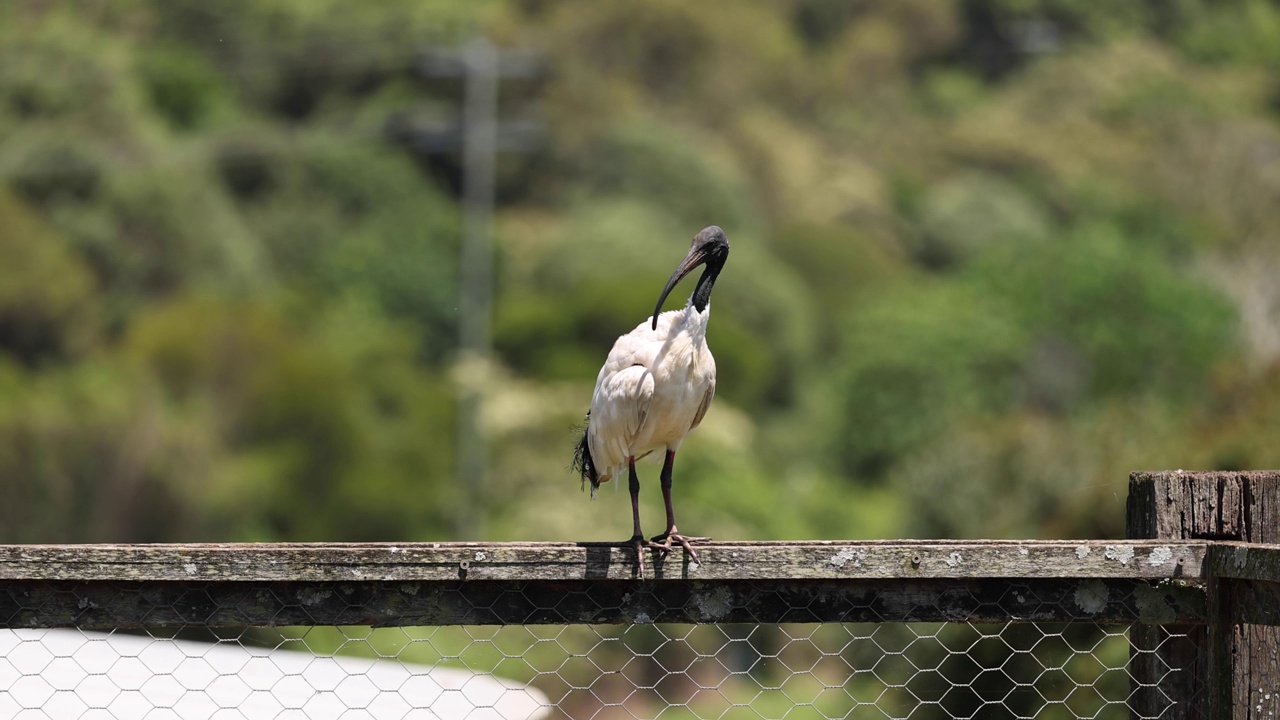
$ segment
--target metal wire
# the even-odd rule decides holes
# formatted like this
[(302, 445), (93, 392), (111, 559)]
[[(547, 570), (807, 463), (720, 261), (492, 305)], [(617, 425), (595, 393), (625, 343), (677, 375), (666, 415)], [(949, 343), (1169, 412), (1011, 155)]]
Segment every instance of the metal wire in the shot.
[[(350, 627), (221, 628), (187, 627), (175, 632), (101, 632), (33, 629), (0, 631), (0, 718), (36, 718), (272, 718), (572, 718), (576, 719), (676, 718), (1104, 718), (1161, 717), (1172, 707), (1168, 702), (1131, 715), (1130, 700), (1140, 688), (1128, 670), (1131, 649), (1126, 627), (1084, 622), (994, 623), (525, 625), (382, 628)], [(1183, 669), (1168, 668), (1164, 683)]]

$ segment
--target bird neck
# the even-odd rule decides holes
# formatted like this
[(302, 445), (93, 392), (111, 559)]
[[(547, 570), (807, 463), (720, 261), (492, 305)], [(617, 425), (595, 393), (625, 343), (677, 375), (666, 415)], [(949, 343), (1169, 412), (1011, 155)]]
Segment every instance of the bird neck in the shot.
[(691, 346), (696, 348), (704, 345), (710, 314), (709, 303), (699, 310), (693, 305), (692, 299), (678, 314), (673, 320), (671, 335), (683, 335), (687, 337)]
[(723, 260), (713, 261), (707, 263), (690, 299), (690, 304), (700, 313), (704, 312), (709, 304), (710, 298), (714, 284), (723, 267)]

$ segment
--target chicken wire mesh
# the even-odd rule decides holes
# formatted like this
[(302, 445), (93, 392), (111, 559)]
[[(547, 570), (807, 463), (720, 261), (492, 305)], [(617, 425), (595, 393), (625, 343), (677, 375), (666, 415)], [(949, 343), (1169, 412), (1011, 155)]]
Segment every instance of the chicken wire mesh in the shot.
[(362, 626), (220, 630), (185, 628), (174, 634), (101, 632), (73, 629), (25, 629), (0, 632), (0, 716), (17, 719), (209, 717), (213, 719), (365, 719), (391, 717), (459, 717), (463, 719), (773, 719), (815, 717), (1131, 717), (1129, 700), (1141, 686), (1128, 671), (1130, 647), (1124, 626), (1077, 623), (969, 624), (893, 623), (889, 624), (523, 625), (369, 629)]
[[(16, 583), (0, 592), (0, 651), (0, 718), (288, 719), (293, 718), (637, 719), (858, 718), (1161, 718), (1186, 697), (1169, 688), (1193, 686), (1186, 669), (1165, 665), (1171, 655), (1157, 650), (1187, 626), (1153, 626), (1156, 636), (1130, 640), (1128, 620), (1162, 591), (1147, 582), (985, 581), (895, 585), (885, 583), (606, 583), (363, 583)], [(441, 616), (460, 619), (427, 626), (414, 618)]]
[[(605, 718), (1111, 718), (1132, 717), (1129, 700), (1141, 686), (1127, 670), (1131, 648), (1125, 627), (1086, 623), (969, 623), (450, 626), (430, 628), (309, 627), (222, 629), (185, 628), (176, 633), (29, 629), (0, 632), (0, 717), (28, 720), (36, 718), (466, 718), (470, 719)], [(1173, 706), (1166, 701), (1156, 718)]]

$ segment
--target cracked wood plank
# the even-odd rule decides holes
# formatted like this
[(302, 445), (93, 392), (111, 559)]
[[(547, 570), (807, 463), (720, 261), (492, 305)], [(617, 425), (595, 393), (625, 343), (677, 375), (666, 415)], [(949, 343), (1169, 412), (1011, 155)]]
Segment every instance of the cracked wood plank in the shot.
[(389, 625), (701, 622), (982, 622), (1086, 620), (1103, 623), (1203, 623), (1204, 591), (1198, 586), (1207, 547), (1203, 542), (1057, 541), (856, 542), (850, 541), (712, 543), (700, 548), (702, 565), (690, 565), (682, 553), (650, 562), (658, 580), (635, 578), (631, 549), (604, 543), (469, 543), (0, 546), (0, 625), (11, 627), (132, 627), (298, 625)]
[[(180, 582), (198, 580), (267, 582), (412, 581), (417, 582), (500, 581), (636, 580), (632, 550), (611, 543), (416, 543), (344, 544), (0, 545), (0, 580)], [(664, 558), (654, 551), (647, 560), (653, 580), (981, 579), (998, 578), (1084, 579), (1093, 578), (1199, 581), (1208, 544), (1194, 541), (982, 541), (827, 541), (711, 543), (699, 547), (700, 565), (678, 551)]]
[[(1277, 600), (1273, 582), (1264, 582), (1270, 552), (1224, 548), (1231, 542), (1280, 544), (1280, 471), (1239, 471), (1192, 472), (1181, 470), (1131, 473), (1127, 512), (1127, 529), (1129, 537), (1171, 540), (1213, 540), (1218, 545), (1204, 569), (1208, 624), (1192, 626), (1169, 625), (1163, 631), (1149, 626), (1135, 626), (1130, 635), (1135, 647), (1148, 651), (1129, 667), (1139, 687), (1131, 702), (1136, 714), (1149, 714), (1173, 701), (1169, 720), (1184, 718), (1270, 718), (1280, 714), (1280, 695), (1273, 691), (1280, 686), (1280, 627), (1266, 626), (1276, 619), (1268, 610)], [(1168, 675), (1168, 668), (1183, 668), (1174, 682), (1164, 682), (1156, 692), (1155, 685)]]

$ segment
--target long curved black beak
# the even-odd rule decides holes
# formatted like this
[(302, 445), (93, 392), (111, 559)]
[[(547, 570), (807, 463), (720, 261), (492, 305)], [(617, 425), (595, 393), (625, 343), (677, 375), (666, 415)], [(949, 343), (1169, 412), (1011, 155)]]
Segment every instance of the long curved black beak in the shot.
[(657, 302), (652, 318), (652, 329), (656, 330), (658, 316), (668, 295), (679, 282), (697, 267), (708, 260), (708, 254), (701, 247), (693, 247), (671, 275), (664, 288)]

